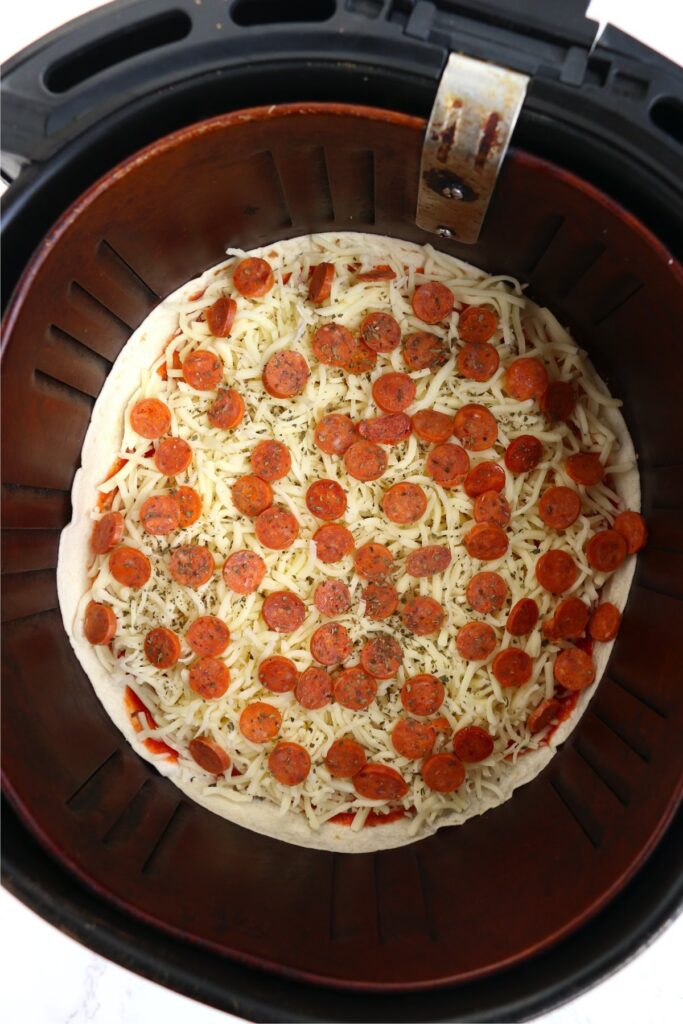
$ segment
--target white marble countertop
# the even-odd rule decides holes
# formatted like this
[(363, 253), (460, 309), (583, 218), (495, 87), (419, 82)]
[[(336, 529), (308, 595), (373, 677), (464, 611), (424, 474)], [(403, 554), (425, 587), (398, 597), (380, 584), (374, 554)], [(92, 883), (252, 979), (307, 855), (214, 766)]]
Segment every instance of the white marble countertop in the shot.
[[(4, 967), (0, 1011), (4, 1024), (156, 1024), (215, 1024), (239, 1020), (156, 985), (100, 957), (53, 928), (4, 891), (0, 890), (0, 953)], [(680, 964), (683, 947), (683, 918), (678, 920), (635, 960), (593, 990), (542, 1018), (543, 1024), (669, 1024), (683, 1020), (683, 971)], [(612, 22), (683, 65), (683, 7), (666, 0), (592, 0), (589, 13), (595, 20)], [(71, 18), (100, 5), (96, 0), (32, 0), (25, 4), (12, 5), (11, 17), (5, 12), (0, 43), (0, 59), (4, 60), (22, 47)]]

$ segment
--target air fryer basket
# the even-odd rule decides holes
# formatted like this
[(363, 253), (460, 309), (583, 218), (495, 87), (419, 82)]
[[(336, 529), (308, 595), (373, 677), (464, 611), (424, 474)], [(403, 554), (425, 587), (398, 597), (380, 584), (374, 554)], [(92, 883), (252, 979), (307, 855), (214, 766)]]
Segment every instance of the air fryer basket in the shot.
[[(23, 274), (8, 312), (3, 390), (4, 774), (13, 808), (3, 806), (4, 878), (13, 891), (49, 920), (119, 962), (196, 997), (256, 1020), (520, 1020), (577, 993), (649, 941), (683, 900), (680, 860), (681, 810), (662, 838), (680, 779), (680, 650), (683, 573), (679, 338), (680, 274), (642, 225), (679, 250), (683, 220), (680, 69), (610, 26), (597, 38), (597, 24), (583, 18), (587, 0), (302, 0), (295, 4), (235, 0), (119, 0), (38, 41), (4, 67), (1, 174), (11, 181), (2, 228), (4, 303)], [(59, 530), (69, 517), (69, 491), (91, 405), (121, 344), (161, 295), (221, 257), (225, 244), (252, 245), (309, 230), (346, 227), (424, 239), (413, 225), (421, 121), (389, 114), (330, 107), (264, 111), (247, 123), (234, 116), (168, 141), (168, 132), (238, 107), (308, 100), (355, 103), (426, 116), (450, 49), (530, 75), (527, 95), (488, 224), (477, 248), (442, 247), (493, 270), (516, 273), (573, 328), (625, 404), (637, 448), (652, 543), (641, 557), (622, 635), (596, 699), (570, 742), (541, 777), (498, 812), (408, 849), (356, 859), (302, 851), (243, 832), (189, 804), (125, 746), (96, 702), (64, 639), (56, 602), (54, 571)], [(153, 149), (112, 174), (111, 167), (151, 142)], [(589, 181), (641, 220), (640, 224), (587, 185)], [(197, 846), (207, 853), (202, 873), (195, 870)]]
[(641, 224), (596, 190), (548, 162), (515, 150), (508, 155), (479, 243), (470, 249), (444, 242), (441, 247), (488, 269), (517, 275), (568, 324), (619, 397), (638, 452), (650, 543), (641, 555), (618, 642), (597, 695), (573, 736), (542, 775), (497, 810), (407, 848), (370, 855), (347, 856), (300, 849), (248, 832), (189, 802), (133, 752), (104, 713), (68, 645), (57, 606), (54, 570), (59, 532), (69, 517), (68, 495), (95, 397), (128, 335), (164, 294), (220, 259), (227, 245), (249, 247), (311, 231), (352, 228), (427, 242), (413, 220), (424, 121), (384, 110), (308, 103), (243, 111), (200, 123), (160, 140), (101, 179), (62, 217), (30, 265), (9, 307), (4, 365), (5, 595), (3, 758), (8, 794), (25, 822), (55, 855), (99, 894), (148, 924), (237, 960), (318, 984), (379, 990), (433, 987), (475, 978), (539, 952), (576, 929), (618, 892), (652, 850), (675, 809), (683, 773), (681, 663), (683, 659), (683, 557), (680, 532), (683, 484), (679, 403), (683, 387), (679, 332), (683, 311), (680, 268)]

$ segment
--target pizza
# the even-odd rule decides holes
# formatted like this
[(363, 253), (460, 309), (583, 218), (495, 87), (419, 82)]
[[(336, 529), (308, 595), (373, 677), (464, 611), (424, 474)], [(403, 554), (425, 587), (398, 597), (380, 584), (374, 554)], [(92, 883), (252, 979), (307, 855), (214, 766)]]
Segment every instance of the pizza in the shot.
[(339, 232), (295, 238), (247, 253), (236, 251), (161, 302), (123, 348), (95, 405), (73, 491), (73, 517), (61, 540), (57, 580), (63, 619), (74, 649), (107, 711), (135, 748), (195, 801), (245, 827), (301, 845), (352, 852), (402, 845), (495, 807), (540, 772), (579, 719), (599, 681), (617, 633), (638, 551), (646, 541), (635, 452), (618, 405), (584, 353), (550, 312), (529, 300), (516, 279), (490, 275), (432, 248), (385, 237)]

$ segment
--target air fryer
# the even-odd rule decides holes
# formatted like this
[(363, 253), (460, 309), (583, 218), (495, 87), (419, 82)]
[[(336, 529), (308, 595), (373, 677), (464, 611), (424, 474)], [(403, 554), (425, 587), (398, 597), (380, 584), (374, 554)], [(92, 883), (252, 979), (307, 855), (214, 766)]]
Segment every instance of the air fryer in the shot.
[[(3, 234), (6, 309), (3, 363), (3, 539), (5, 868), (7, 885), (45, 917), (117, 961), (198, 998), (257, 1020), (522, 1019), (564, 1000), (621, 963), (672, 917), (681, 901), (680, 826), (683, 627), (681, 271), (675, 260), (683, 219), (682, 75), (673, 65), (610, 27), (595, 43), (596, 24), (583, 18), (585, 4), (325, 0), (284, 5), (255, 0), (163, 2), (120, 2), (73, 22), (9, 61), (4, 76), (3, 174), (9, 180)], [(66, 639), (56, 598), (55, 570), (59, 533), (70, 517), (69, 493), (92, 408), (110, 367), (131, 332), (167, 293), (221, 259), (227, 246), (248, 248), (300, 234), (334, 229), (376, 232), (429, 243), (493, 272), (513, 273), (570, 328), (618, 397), (637, 449), (650, 542), (640, 556), (620, 635), (595, 698), (573, 734), (542, 775), (493, 812), (403, 849), (353, 856), (302, 849), (241, 829), (188, 801), (130, 749), (100, 706)], [(529, 76), (526, 98), (477, 243), (416, 227), (424, 128), (450, 50)]]

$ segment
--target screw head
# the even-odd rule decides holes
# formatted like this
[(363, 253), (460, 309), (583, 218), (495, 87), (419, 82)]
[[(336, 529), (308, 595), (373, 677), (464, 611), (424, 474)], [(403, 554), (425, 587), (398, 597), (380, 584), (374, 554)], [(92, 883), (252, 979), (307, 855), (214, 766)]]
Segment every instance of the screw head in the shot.
[(448, 228), (444, 226), (439, 226), (436, 231), (437, 235), (444, 238), (453, 238), (453, 232)]
[(445, 198), (450, 199), (455, 199), (460, 200), (464, 198), (464, 194), (461, 188), (457, 186), (453, 185), (451, 186), (447, 186), (442, 189), (442, 194)]

